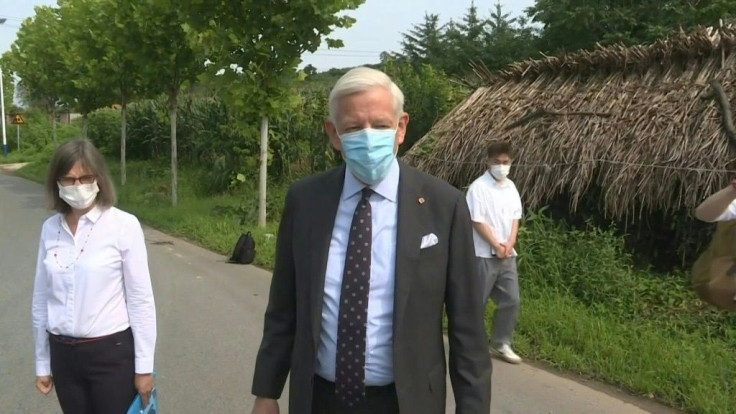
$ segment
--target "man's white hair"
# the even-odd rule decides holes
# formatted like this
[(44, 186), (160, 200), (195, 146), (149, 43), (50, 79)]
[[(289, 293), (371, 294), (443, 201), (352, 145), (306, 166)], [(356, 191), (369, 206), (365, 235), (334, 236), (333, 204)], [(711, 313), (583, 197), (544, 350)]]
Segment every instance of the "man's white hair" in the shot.
[(343, 97), (357, 93), (364, 92), (375, 87), (384, 87), (390, 92), (393, 98), (395, 111), (397, 118), (403, 113), (404, 97), (403, 93), (397, 85), (392, 81), (388, 75), (378, 70), (367, 67), (357, 67), (352, 69), (342, 76), (336, 83), (330, 93), (329, 98), (329, 119), (334, 123), (337, 121), (338, 107), (339, 100)]

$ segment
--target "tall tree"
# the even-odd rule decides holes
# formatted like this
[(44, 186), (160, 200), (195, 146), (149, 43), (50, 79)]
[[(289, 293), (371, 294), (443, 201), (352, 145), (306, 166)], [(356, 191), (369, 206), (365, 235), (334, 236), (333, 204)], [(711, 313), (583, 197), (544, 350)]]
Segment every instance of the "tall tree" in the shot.
[(459, 74), (467, 71), (470, 63), (484, 60), (486, 53), (485, 35), (487, 22), (479, 17), (478, 10), (473, 1), (460, 22), (451, 21), (448, 25), (446, 33), (447, 43), (449, 44), (448, 51), (452, 54), (448, 64), (445, 68), (445, 72)]
[(273, 2), (257, 0), (246, 0), (235, 2), (228, 0), (202, 0), (194, 1), (172, 0), (158, 0), (165, 6), (180, 9), (186, 16), (186, 29), (210, 63), (208, 74), (210, 79), (221, 86), (220, 90), (232, 109), (244, 119), (261, 118), (261, 149), (259, 195), (259, 226), (264, 227), (266, 223), (266, 183), (268, 159), (268, 119), (298, 104), (299, 100), (293, 87), (305, 75), (297, 69), (303, 53), (316, 51), (324, 39), (329, 47), (342, 47), (342, 41), (324, 38), (336, 28), (349, 27), (355, 19), (337, 13), (358, 7), (365, 0), (296, 0)]
[(134, 98), (145, 96), (145, 90), (141, 79), (143, 68), (151, 64), (138, 51), (146, 38), (138, 22), (135, 18), (135, 10), (143, 0), (130, 0), (126, 1), (110, 0), (98, 0), (100, 13), (96, 16), (100, 19), (95, 22), (96, 28), (102, 32), (98, 33), (101, 42), (106, 46), (106, 54), (104, 60), (109, 64), (110, 76), (115, 82), (121, 109), (121, 150), (120, 173), (121, 185), (125, 185), (127, 177), (126, 164), (127, 118), (127, 106)]
[(414, 24), (412, 28), (407, 32), (403, 34), (402, 47), (403, 56), (417, 65), (425, 64), (429, 64), (440, 68), (444, 66), (444, 58), (446, 51), (446, 46), (444, 40), (444, 29), (439, 22), (439, 15), (435, 14), (425, 14), (423, 23)]
[(52, 125), (52, 137), (54, 145), (57, 146), (56, 127), (56, 117), (57, 107), (65, 85), (72, 76), (60, 57), (69, 51), (64, 50), (60, 41), (63, 35), (63, 31), (58, 8), (43, 6), (36, 6), (34, 17), (25, 20), (18, 31), (16, 40), (11, 46), (11, 51), (7, 56), (7, 62), (12, 70), (21, 80), (22, 85), (31, 100), (42, 102), (50, 118)]
[(526, 10), (532, 21), (542, 25), (540, 47), (547, 52), (569, 52), (581, 49), (590, 49), (597, 43), (607, 44), (619, 42), (629, 45), (650, 42), (682, 27), (686, 30), (698, 25), (713, 26), (718, 24), (718, 20), (730, 18), (736, 15), (736, 2), (728, 0), (699, 1), (687, 0), (645, 0), (626, 2), (614, 0), (604, 0), (593, 2), (586, 0), (536, 0), (535, 5)]
[(483, 62), (488, 68), (493, 70), (500, 69), (511, 63), (529, 58), (537, 54), (535, 29), (528, 25), (525, 17), (518, 17), (512, 18), (509, 13), (504, 12), (499, 0), (491, 12), (487, 22), (486, 30), (484, 34), (484, 40), (485, 46), (483, 54)]
[(126, 164), (127, 108), (132, 99), (147, 96), (142, 79), (143, 70), (152, 64), (138, 51), (147, 39), (135, 14), (135, 10), (148, 0), (131, 0), (127, 1), (109, 0), (64, 0), (62, 6), (72, 5), (86, 18), (86, 22), (75, 21), (78, 30), (84, 30), (88, 39), (79, 53), (81, 58), (90, 62), (90, 73), (94, 73), (96, 81), (103, 81), (116, 96), (116, 100), (121, 109), (120, 166), (120, 175), (121, 185), (125, 185), (127, 178)]
[(89, 30), (89, 17), (93, 12), (89, 7), (96, 7), (92, 2), (80, 0), (59, 1), (61, 18), (65, 28), (64, 36), (61, 40), (66, 50), (75, 52), (62, 55), (63, 60), (70, 73), (74, 73), (62, 92), (63, 100), (82, 115), (82, 132), (83, 138), (88, 138), (88, 115), (96, 109), (113, 104), (116, 100), (113, 89), (114, 85), (110, 80), (104, 59), (106, 52), (104, 48), (95, 41), (94, 31)]
[(403, 34), (402, 54), (386, 55), (398, 60), (407, 59), (414, 64), (415, 70), (420, 70), (422, 64), (428, 64), (454, 77), (468, 78), (472, 70), (471, 63), (481, 63), (490, 69), (495, 70), (515, 61), (528, 58), (536, 53), (536, 41), (535, 30), (522, 18), (511, 18), (508, 13), (504, 13), (499, 1), (488, 18), (482, 18), (477, 7), (473, 1), (460, 21), (451, 20), (445, 25), (440, 25), (439, 15), (426, 15), (422, 23), (414, 25), (412, 30)]
[(204, 70), (204, 59), (198, 59), (182, 26), (182, 15), (179, 9), (169, 7), (161, 2), (151, 1), (143, 4), (134, 11), (135, 17), (145, 36), (145, 42), (140, 45), (139, 52), (145, 59), (156, 64), (142, 67), (142, 79), (150, 92), (163, 92), (167, 96), (170, 127), (171, 180), (171, 204), (176, 207), (178, 200), (178, 166), (177, 143), (177, 112), (180, 93), (183, 85), (194, 81)]

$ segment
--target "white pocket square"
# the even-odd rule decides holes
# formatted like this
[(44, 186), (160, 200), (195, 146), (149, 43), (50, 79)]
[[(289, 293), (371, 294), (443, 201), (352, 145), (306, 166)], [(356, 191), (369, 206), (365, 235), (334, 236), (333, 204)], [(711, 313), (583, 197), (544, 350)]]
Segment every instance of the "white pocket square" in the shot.
[(422, 237), (420, 249), (424, 249), (435, 245), (438, 244), (439, 241), (437, 237), (433, 232)]

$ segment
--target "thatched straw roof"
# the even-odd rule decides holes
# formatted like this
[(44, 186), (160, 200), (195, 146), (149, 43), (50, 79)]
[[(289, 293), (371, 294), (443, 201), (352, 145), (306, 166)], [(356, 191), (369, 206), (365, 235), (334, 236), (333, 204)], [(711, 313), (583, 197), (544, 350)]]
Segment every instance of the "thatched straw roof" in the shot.
[(512, 177), (521, 191), (525, 205), (534, 209), (562, 193), (569, 197), (573, 210), (589, 188), (600, 187), (600, 205), (610, 217), (632, 217), (644, 211), (670, 211), (694, 207), (708, 195), (727, 184), (736, 173), (736, 166), (722, 127), (719, 109), (712, 98), (703, 98), (711, 92), (708, 81), (719, 79), (733, 104), (736, 94), (732, 69), (736, 66), (736, 28), (726, 27), (718, 29), (699, 29), (689, 34), (680, 33), (654, 44), (627, 48), (621, 46), (599, 47), (595, 50), (515, 64), (495, 75), (486, 74), (486, 83), (438, 123), (405, 156), (409, 162), (460, 187), (466, 186), (485, 169), (485, 148), (491, 140), (508, 140), (514, 145), (516, 154)]

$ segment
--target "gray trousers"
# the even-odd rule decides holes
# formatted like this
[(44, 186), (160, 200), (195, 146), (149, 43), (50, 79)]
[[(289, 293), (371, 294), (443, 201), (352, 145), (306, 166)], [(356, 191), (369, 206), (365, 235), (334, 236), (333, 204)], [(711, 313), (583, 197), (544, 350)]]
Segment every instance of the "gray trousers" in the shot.
[(478, 257), (479, 273), (484, 280), (483, 299), (485, 304), (491, 298), (496, 306), (492, 322), (490, 345), (497, 348), (504, 344), (510, 345), (517, 320), (520, 301), (516, 256), (505, 259)]

